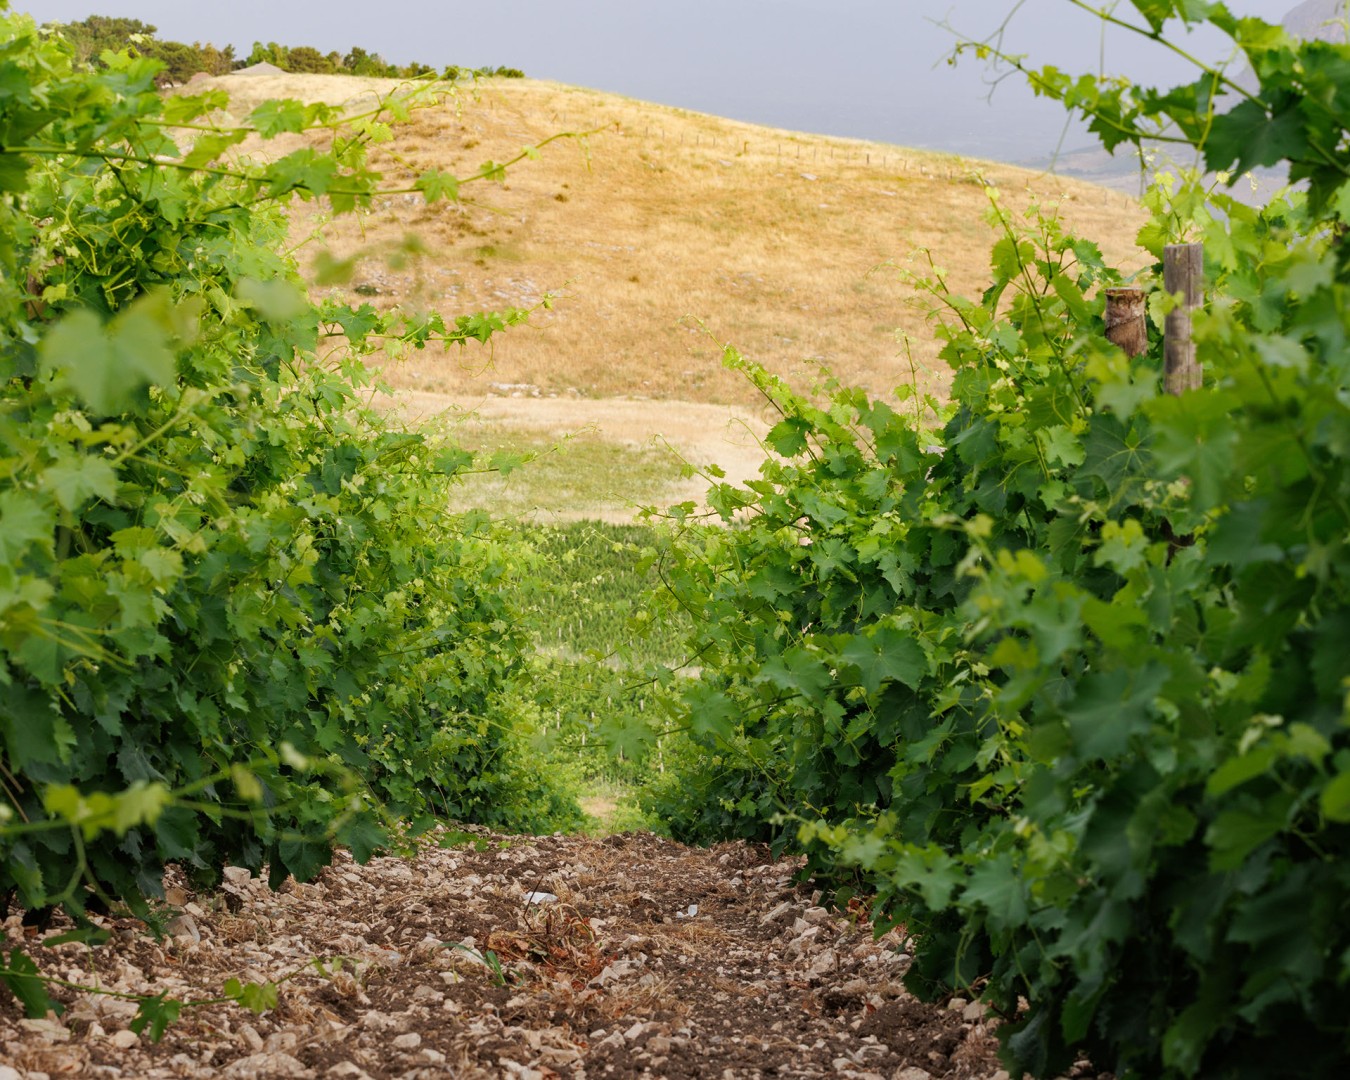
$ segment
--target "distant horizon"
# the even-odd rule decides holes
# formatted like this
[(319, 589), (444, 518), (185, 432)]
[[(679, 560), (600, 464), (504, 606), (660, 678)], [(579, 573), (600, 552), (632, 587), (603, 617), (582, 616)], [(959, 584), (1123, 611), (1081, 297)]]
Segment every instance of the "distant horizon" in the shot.
[[(234, 46), (239, 59), (248, 56), (254, 42), (312, 46), (326, 53), (360, 46), (394, 63), (522, 68), (526, 75), (779, 128), (878, 141), (1013, 162), (1047, 158), (1057, 150), (1075, 151), (1093, 143), (1084, 126), (1069, 124), (1059, 104), (1037, 98), (1014, 77), (995, 82), (985, 65), (970, 57), (951, 67), (945, 61), (958, 41), (944, 22), (980, 40), (995, 31), (1011, 11), (1005, 45), (1037, 66), (1054, 63), (1068, 71), (1119, 71), (1139, 81), (1164, 84), (1184, 79), (1188, 68), (1166, 49), (1118, 31), (1103, 36), (1099, 22), (1064, 0), (1005, 0), (918, 0), (902, 6), (886, 0), (687, 0), (676, 8), (633, 0), (575, 0), (569, 7), (545, 0), (499, 0), (491, 6), (448, 0), (429, 13), (415, 0), (385, 0), (375, 22), (357, 0), (280, 4), (267, 0), (234, 0), (227, 9), (198, 7), (171, 0), (33, 0), (11, 5), (42, 22), (78, 21), (94, 14), (135, 18), (154, 26), (162, 39)], [(1280, 22), (1296, 0), (1230, 0), (1234, 12)], [(1223, 36), (1199, 31), (1185, 45), (1211, 61), (1223, 60)]]

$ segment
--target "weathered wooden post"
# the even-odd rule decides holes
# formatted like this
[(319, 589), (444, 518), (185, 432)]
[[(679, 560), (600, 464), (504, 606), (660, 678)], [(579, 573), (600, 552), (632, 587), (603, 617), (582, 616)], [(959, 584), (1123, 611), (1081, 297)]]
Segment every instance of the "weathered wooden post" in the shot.
[(1164, 289), (1173, 297), (1180, 295), (1181, 300), (1166, 316), (1164, 329), (1165, 387), (1174, 396), (1202, 386), (1202, 374), (1196, 356), (1192, 333), (1192, 312), (1201, 304), (1203, 289), (1203, 245), (1198, 243), (1167, 245), (1164, 250)]
[(1106, 290), (1105, 333), (1107, 340), (1118, 346), (1131, 358), (1147, 352), (1147, 324), (1145, 312), (1145, 293), (1141, 287), (1133, 286), (1110, 287)]

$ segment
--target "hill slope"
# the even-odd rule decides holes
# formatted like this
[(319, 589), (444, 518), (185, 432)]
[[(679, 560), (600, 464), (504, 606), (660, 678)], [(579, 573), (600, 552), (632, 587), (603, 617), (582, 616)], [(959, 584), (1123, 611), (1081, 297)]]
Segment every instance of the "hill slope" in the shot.
[[(425, 206), (417, 196), (395, 197), (363, 218), (329, 225), (324, 234), (335, 253), (369, 252), (351, 283), (385, 302), (426, 303), (453, 312), (535, 302), (546, 290), (565, 290), (557, 309), (501, 340), (486, 371), (482, 355), (451, 364), (416, 362), (394, 376), (401, 385), (451, 393), (489, 393), (497, 383), (595, 397), (634, 396), (713, 402), (750, 401), (747, 389), (720, 369), (717, 344), (684, 317), (704, 320), (709, 331), (783, 374), (811, 379), (820, 360), (843, 379), (881, 392), (909, 376), (893, 332), (898, 326), (916, 335), (919, 366), (931, 366), (934, 350), (894, 271), (873, 269), (926, 246), (960, 289), (980, 288), (992, 233), (982, 219), (989, 201), (977, 174), (998, 185), (1010, 210), (1025, 206), (1029, 189), (1041, 198), (1065, 194), (1065, 216), (1116, 255), (1129, 260), (1140, 213), (1128, 197), (1083, 183), (1006, 166), (864, 142), (792, 133), (534, 80), (500, 80), (445, 107), (419, 112), (398, 132), (386, 165), (391, 180), (434, 166), (464, 175), (561, 130), (600, 130), (588, 140), (589, 155), (567, 142), (546, 148), (542, 160), (513, 168), (505, 185), (464, 189), (477, 206)], [(342, 100), (360, 89), (388, 89), (396, 84), (335, 77), (223, 78), (240, 106), (275, 95)], [(419, 236), (428, 254), (400, 271), (380, 259), (411, 232)]]
[[(716, 461), (734, 482), (753, 477), (765, 455), (757, 443), (767, 429), (755, 391), (720, 365), (720, 343), (726, 341), (807, 391), (824, 363), (842, 380), (882, 395), (904, 382), (941, 394), (947, 380), (920, 303), (888, 262), (922, 268), (911, 253), (926, 246), (957, 288), (973, 294), (983, 289), (993, 231), (985, 222), (991, 181), (1010, 210), (1062, 195), (1064, 216), (1128, 267), (1145, 261), (1131, 241), (1144, 216), (1133, 199), (1092, 185), (1008, 166), (889, 146), (770, 129), (549, 82), (495, 79), (434, 109), (419, 110), (376, 155), (390, 183), (405, 182), (431, 166), (463, 177), (561, 131), (595, 131), (584, 144), (560, 141), (511, 171), (505, 184), (467, 187), (464, 204), (426, 205), (419, 195), (388, 197), (366, 214), (327, 222), (320, 205), (297, 206), (293, 238), (309, 268), (324, 244), (337, 258), (357, 257), (357, 271), (343, 289), (354, 300), (428, 307), (450, 315), (535, 303), (547, 292), (562, 292), (556, 308), (495, 339), (490, 349), (420, 353), (385, 370), (402, 409), (416, 416), (451, 412), (467, 445), (545, 450), (568, 432), (581, 432), (546, 469), (472, 478), (463, 488), (464, 503), (520, 516), (632, 520), (636, 504), (663, 505), (703, 497), (707, 483), (680, 478), (681, 459), (700, 466)], [(261, 101), (281, 96), (365, 107), (398, 83), (338, 76), (233, 76), (218, 79), (240, 116)], [(912, 335), (911, 353), (897, 340), (897, 328)], [(410, 236), (425, 254), (407, 258)]]

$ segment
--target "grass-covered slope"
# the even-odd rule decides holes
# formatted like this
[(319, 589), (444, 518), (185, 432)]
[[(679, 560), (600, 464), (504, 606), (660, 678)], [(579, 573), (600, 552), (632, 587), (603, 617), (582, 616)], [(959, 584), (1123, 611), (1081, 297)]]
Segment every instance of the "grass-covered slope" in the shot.
[[(353, 300), (474, 309), (533, 304), (547, 291), (564, 291), (555, 311), (537, 314), (530, 329), (496, 343), (492, 353), (467, 351), (448, 365), (431, 353), (388, 373), (396, 386), (462, 395), (513, 392), (607, 397), (634, 396), (706, 402), (754, 401), (748, 383), (721, 369), (719, 347), (687, 315), (780, 374), (808, 380), (823, 361), (845, 382), (882, 393), (911, 378), (940, 391), (946, 378), (920, 311), (906, 303), (910, 293), (883, 264), (909, 265), (915, 250), (929, 247), (957, 289), (974, 290), (986, 272), (992, 233), (983, 220), (989, 197), (978, 177), (997, 185), (1011, 205), (1022, 204), (1027, 187), (1043, 198), (1064, 195), (1064, 217), (1077, 230), (1100, 238), (1114, 262), (1140, 265), (1132, 239), (1143, 218), (1131, 198), (1080, 181), (924, 151), (774, 129), (537, 80), (491, 80), (439, 109), (419, 112), (373, 155), (391, 183), (407, 181), (431, 167), (462, 175), (561, 131), (593, 131), (584, 151), (571, 143), (546, 147), (542, 162), (513, 171), (503, 186), (481, 189), (465, 204), (426, 206), (418, 196), (380, 199), (372, 212), (325, 227), (332, 255), (360, 257), (345, 288)], [(289, 97), (343, 101), (393, 84), (332, 75), (220, 79), (240, 110), (264, 98)], [(323, 219), (322, 203), (294, 220), (297, 243)], [(915, 374), (894, 332), (898, 327), (914, 334)], [(406, 258), (409, 237), (414, 235), (424, 255)]]

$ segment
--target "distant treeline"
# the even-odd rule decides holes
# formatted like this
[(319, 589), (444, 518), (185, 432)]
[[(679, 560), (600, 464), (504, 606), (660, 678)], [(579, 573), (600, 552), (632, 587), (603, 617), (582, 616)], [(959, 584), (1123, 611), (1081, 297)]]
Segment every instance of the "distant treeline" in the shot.
[(60, 32), (74, 49), (77, 62), (99, 67), (103, 51), (133, 50), (137, 54), (157, 59), (166, 65), (162, 78), (165, 83), (183, 83), (199, 72), (216, 75), (265, 62), (292, 73), (343, 74), (404, 79), (436, 74), (445, 79), (490, 76), (521, 78), (525, 74), (516, 68), (466, 68), (453, 65), (440, 69), (418, 62), (402, 65), (388, 63), (379, 55), (355, 46), (345, 54), (334, 51), (326, 54), (311, 46), (292, 46), (255, 42), (247, 57), (239, 59), (232, 45), (219, 48), (211, 44), (170, 42), (156, 37), (157, 28), (136, 19), (95, 15), (78, 22), (46, 24), (46, 29)]

